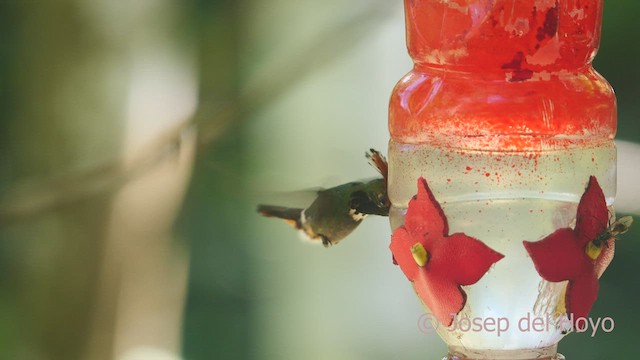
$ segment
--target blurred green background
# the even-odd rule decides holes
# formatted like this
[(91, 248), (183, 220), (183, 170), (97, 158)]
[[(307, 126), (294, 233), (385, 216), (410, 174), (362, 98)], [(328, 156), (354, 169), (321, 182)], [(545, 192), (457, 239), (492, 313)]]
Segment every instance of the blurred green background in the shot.
[[(386, 219), (370, 218), (346, 241), (328, 250), (302, 244), (287, 226), (255, 215), (255, 204), (275, 192), (332, 185), (376, 175), (363, 158), (368, 147), (387, 150), (387, 101), (394, 84), (412, 67), (404, 45), (402, 1), (208, 0), (61, 0), (53, 2), (10, 0), (0, 2), (0, 333), (0, 359), (396, 359), (439, 359), (447, 350), (435, 335), (422, 334), (417, 324), (422, 311), (403, 275), (392, 265), (388, 248), (390, 231)], [(568, 359), (612, 359), (632, 356), (640, 316), (635, 309), (640, 288), (634, 274), (640, 250), (638, 225), (619, 242), (617, 256), (600, 283), (601, 291), (591, 316), (615, 319), (614, 333), (573, 334), (561, 341), (560, 350)], [(619, 105), (619, 139), (640, 143), (640, 45), (635, 37), (637, 1), (621, 0), (605, 4), (602, 44), (594, 65), (616, 89)], [(627, 186), (619, 198), (637, 199), (640, 189)]]

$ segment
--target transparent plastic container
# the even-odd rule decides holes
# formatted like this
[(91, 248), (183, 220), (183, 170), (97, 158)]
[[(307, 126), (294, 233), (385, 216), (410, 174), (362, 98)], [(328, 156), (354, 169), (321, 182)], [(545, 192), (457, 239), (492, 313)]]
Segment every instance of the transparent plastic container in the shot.
[(522, 240), (537, 241), (559, 228), (573, 225), (579, 200), (591, 175), (595, 176), (603, 189), (608, 205), (612, 205), (616, 189), (616, 149), (613, 141), (616, 127), (616, 104), (612, 87), (590, 66), (599, 45), (603, 1), (484, 0), (405, 0), (408, 50), (416, 66), (395, 87), (390, 102), (389, 193), (392, 204), (391, 223), (393, 228), (402, 224), (408, 202), (416, 192), (416, 179), (425, 177), (448, 218), (451, 233), (462, 232), (481, 240), (505, 257), (476, 284), (464, 288), (468, 302), (459, 315), (472, 318), (509, 317), (511, 328), (500, 336), (495, 333), (449, 331), (440, 326), (438, 332), (453, 354), (472, 359), (515, 359), (552, 358), (563, 335), (557, 317), (548, 331), (522, 331), (515, 326), (522, 317), (552, 317), (564, 286), (546, 282), (540, 277), (522, 244)]

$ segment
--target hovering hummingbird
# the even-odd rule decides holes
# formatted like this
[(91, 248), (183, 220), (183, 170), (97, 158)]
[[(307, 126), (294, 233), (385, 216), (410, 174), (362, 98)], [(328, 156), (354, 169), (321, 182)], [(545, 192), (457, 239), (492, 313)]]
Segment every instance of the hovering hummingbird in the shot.
[(280, 218), (313, 241), (321, 241), (325, 247), (336, 244), (347, 236), (369, 215), (388, 216), (390, 204), (387, 194), (387, 183), (388, 165), (386, 160), (377, 150), (371, 149), (365, 154), (370, 164), (376, 168), (383, 177), (364, 182), (351, 182), (331, 188), (318, 191), (315, 200), (306, 208), (293, 208), (269, 205), (258, 205), (257, 210), (262, 216)]

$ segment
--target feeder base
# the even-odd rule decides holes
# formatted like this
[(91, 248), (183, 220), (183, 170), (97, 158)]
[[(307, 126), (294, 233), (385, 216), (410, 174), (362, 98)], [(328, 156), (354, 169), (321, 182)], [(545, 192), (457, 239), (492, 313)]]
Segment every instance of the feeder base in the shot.
[(496, 351), (492, 350), (477, 350), (475, 351), (453, 346), (449, 348), (449, 354), (441, 360), (565, 360), (565, 357), (561, 354), (557, 353), (557, 345), (546, 348), (522, 350), (500, 350)]

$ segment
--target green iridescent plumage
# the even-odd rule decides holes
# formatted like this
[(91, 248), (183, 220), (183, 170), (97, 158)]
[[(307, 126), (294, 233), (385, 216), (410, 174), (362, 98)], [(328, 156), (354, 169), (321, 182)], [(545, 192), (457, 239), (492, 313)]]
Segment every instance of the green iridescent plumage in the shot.
[(384, 177), (362, 182), (351, 182), (331, 188), (318, 191), (315, 200), (306, 208), (292, 208), (269, 205), (259, 205), (257, 211), (264, 216), (280, 218), (295, 228), (302, 231), (304, 235), (312, 240), (321, 241), (324, 246), (334, 245), (350, 234), (364, 219), (368, 215), (388, 216), (389, 210), (389, 201), (387, 195), (387, 167), (386, 160), (376, 151), (371, 149), (367, 156), (373, 166), (381, 173)]

